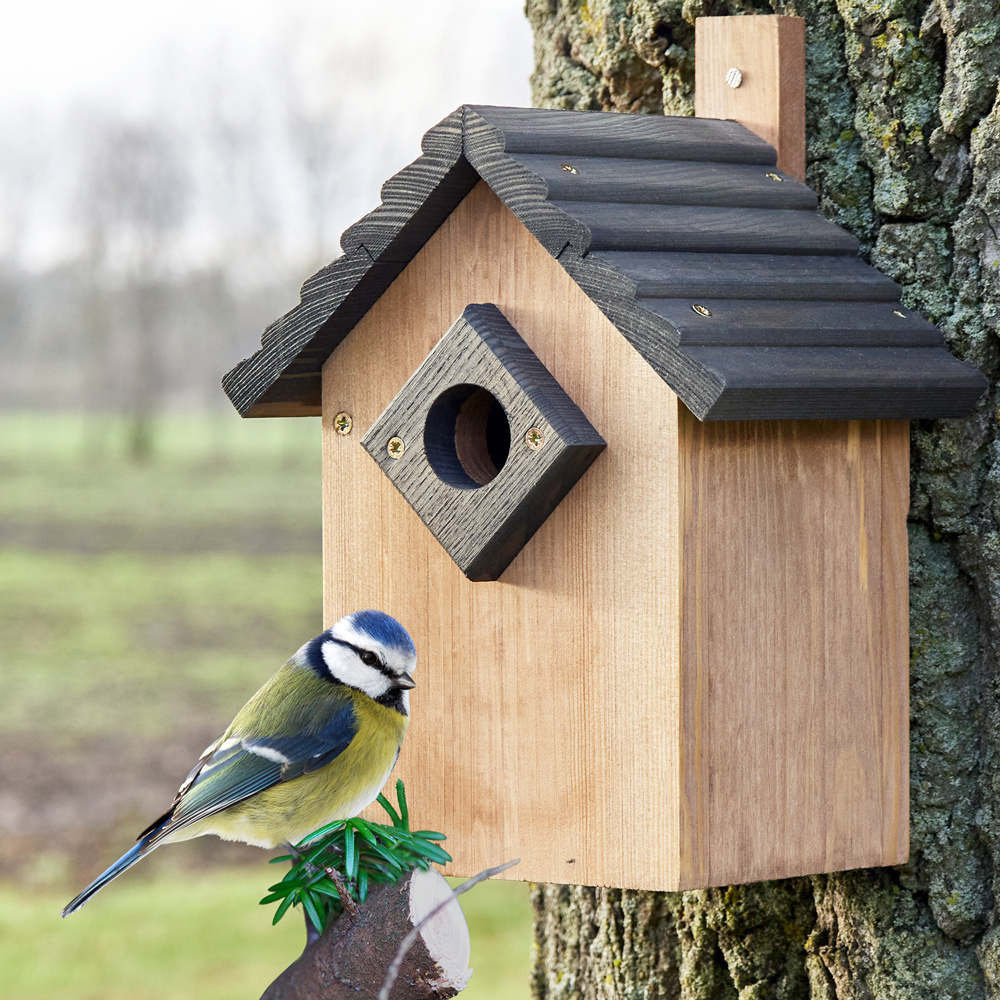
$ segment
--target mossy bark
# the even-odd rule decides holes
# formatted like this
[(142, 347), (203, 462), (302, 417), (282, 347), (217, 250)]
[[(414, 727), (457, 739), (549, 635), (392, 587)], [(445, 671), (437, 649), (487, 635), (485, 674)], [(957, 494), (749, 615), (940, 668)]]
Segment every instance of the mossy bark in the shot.
[(694, 19), (704, 15), (779, 13), (800, 15), (807, 21), (807, 180), (821, 195), (821, 212), (858, 235), (867, 258), (902, 285), (904, 302), (941, 326), (951, 350), (983, 370), (993, 387), (968, 419), (912, 424), (911, 587), (911, 861), (904, 866), (676, 894), (565, 886), (535, 887), (536, 945), (532, 984), (535, 998), (617, 998), (883, 1000), (1000, 997), (1000, 926), (995, 903), (1000, 862), (1000, 705), (996, 673), (1000, 655), (1000, 436), (997, 431), (998, 319), (1000, 312), (1000, 10), (994, 0), (802, 0), (781, 4), (750, 0), (527, 0), (537, 46), (532, 98), (537, 106), (642, 113), (692, 113)]

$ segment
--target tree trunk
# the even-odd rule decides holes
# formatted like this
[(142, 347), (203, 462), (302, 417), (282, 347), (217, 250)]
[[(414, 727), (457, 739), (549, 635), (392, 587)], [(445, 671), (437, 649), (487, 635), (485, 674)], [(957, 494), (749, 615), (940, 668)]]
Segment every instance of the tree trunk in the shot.
[(705, 14), (783, 13), (803, 16), (807, 23), (807, 181), (820, 195), (821, 212), (858, 235), (868, 259), (904, 287), (903, 301), (942, 327), (952, 351), (979, 367), (995, 386), (968, 419), (912, 422), (911, 579), (911, 858), (908, 865), (684, 893), (654, 893), (567, 886), (538, 886), (534, 891), (536, 954), (532, 983), (535, 998), (812, 998), (818, 1000), (1000, 997), (1000, 922), (994, 910), (994, 877), (1000, 870), (1000, 817), (994, 822), (993, 807), (1000, 802), (1000, 762), (995, 751), (1000, 722), (996, 684), (1000, 634), (1000, 444), (997, 440), (997, 330), (1000, 305), (1000, 12), (988, 0), (933, 0), (929, 3), (814, 0), (771, 6), (758, 0), (527, 0), (537, 46), (532, 98), (536, 106), (688, 115), (693, 109), (694, 19)]

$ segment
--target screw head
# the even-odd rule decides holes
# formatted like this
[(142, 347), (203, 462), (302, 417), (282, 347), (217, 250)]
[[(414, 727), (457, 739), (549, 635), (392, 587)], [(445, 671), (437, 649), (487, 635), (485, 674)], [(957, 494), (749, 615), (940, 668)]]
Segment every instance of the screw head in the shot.
[(766, 173), (766, 177), (774, 181), (779, 182), (783, 182), (783, 178), (775, 172), (770, 171)]
[(394, 436), (389, 439), (386, 446), (389, 457), (396, 461), (401, 458), (405, 450), (405, 445), (402, 439), (397, 436)]
[(334, 428), (338, 434), (345, 436), (350, 434), (353, 427), (353, 421), (351, 416), (345, 412), (340, 412), (335, 417), (333, 421)]
[(742, 73), (739, 69), (734, 67), (727, 71), (725, 79), (728, 86), (733, 89), (740, 87), (743, 79)]
[(578, 174), (579, 170), (573, 166), (569, 164), (560, 164), (563, 171), (573, 174)]
[(537, 427), (532, 427), (527, 432), (525, 436), (525, 442), (528, 448), (534, 451), (540, 450), (544, 443), (544, 437), (541, 431)]
[(708, 308), (699, 304), (692, 304), (691, 309), (697, 314), (704, 317), (710, 317), (712, 314)]

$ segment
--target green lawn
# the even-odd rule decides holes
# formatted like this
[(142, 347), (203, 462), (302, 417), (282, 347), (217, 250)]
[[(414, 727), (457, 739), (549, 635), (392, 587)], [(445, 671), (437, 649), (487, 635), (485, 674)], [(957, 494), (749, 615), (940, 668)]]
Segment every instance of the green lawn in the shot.
[(125, 460), (122, 453), (123, 427), (103, 418), (94, 430), (95, 420), (74, 415), (0, 414), (0, 544), (92, 552), (119, 549), (159, 552), (252, 551), (279, 554), (320, 554), (319, 426), (316, 419), (241, 421), (236, 415), (165, 420), (156, 428), (154, 461), (136, 464)]
[[(195, 876), (180, 870), (150, 880), (121, 881), (65, 921), (57, 915), (66, 898), (47, 892), (28, 892), (12, 886), (0, 886), (0, 996), (8, 1000), (254, 1000), (301, 951), (305, 939), (302, 922), (296, 911), (273, 928), (270, 923), (273, 908), (256, 905), (269, 873), (261, 868), (226, 870)], [(530, 935), (526, 884), (490, 881), (461, 896), (473, 939), (472, 963), (476, 970), (463, 997), (469, 1000), (514, 1000), (528, 995), (526, 973)]]
[[(301, 920), (296, 914), (271, 929), (269, 909), (255, 905), (275, 876), (263, 852), (207, 838), (159, 851), (65, 922), (57, 914), (68, 898), (130, 844), (136, 832), (165, 806), (198, 753), (227, 724), (236, 710), (297, 646), (321, 629), (318, 426), (316, 420), (244, 421), (231, 417), (163, 421), (157, 430), (154, 462), (132, 465), (121, 456), (122, 426), (64, 415), (0, 415), (0, 761), (0, 995), (6, 1000), (183, 997), (193, 999), (255, 997), (301, 949)], [(462, 897), (473, 933), (473, 963), (479, 970), (464, 997), (526, 997), (531, 916), (523, 883), (489, 883)]]
[(241, 1000), (259, 997), (270, 981), (302, 951), (302, 931), (298, 921), (283, 921), (273, 929), (267, 909), (256, 905), (266, 872), (251, 869), (215, 872), (195, 877), (180, 871), (151, 880), (123, 879), (64, 922), (58, 913), (67, 900), (50, 892), (29, 894), (8, 886), (0, 890), (0, 994), (8, 1000)]
[[(88, 554), (6, 549), (0, 556), (0, 642), (4, 651), (4, 697), (0, 702), (0, 733), (20, 728), (46, 729), (59, 744), (82, 735), (123, 727), (147, 738), (169, 738), (179, 723), (187, 727), (194, 719), (224, 722), (293, 650), (322, 628), (319, 560), (308, 556), (264, 556), (235, 552), (174, 556), (128, 552)], [(84, 701), (86, 712), (73, 710)]]

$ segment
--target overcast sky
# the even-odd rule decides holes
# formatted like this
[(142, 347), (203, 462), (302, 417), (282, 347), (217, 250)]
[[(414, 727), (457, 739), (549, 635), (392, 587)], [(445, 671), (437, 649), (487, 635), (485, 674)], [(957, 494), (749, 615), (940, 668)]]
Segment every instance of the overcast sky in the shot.
[(419, 135), (462, 102), (528, 106), (533, 47), (521, 0), (371, 0), (367, 3), (309, 0), (55, 0), (36, 4), (6, 2), (0, 38), (0, 182), (5, 186), (0, 249), (30, 266), (42, 266), (74, 252), (73, 173), (87, 124), (98, 120), (151, 121), (170, 128), (197, 178), (198, 193), (181, 248), (193, 256), (206, 253), (219, 218), (216, 208), (230, 193), (212, 187), (203, 161), (207, 120), (238, 121), (247, 133), (234, 156), (253, 155), (268, 167), (257, 169), (254, 183), (270, 197), (287, 247), (296, 252), (309, 243), (308, 206), (288, 151), (287, 107), (311, 123), (330, 121), (331, 177), (328, 245), (332, 256), (339, 232), (376, 202), (381, 181), (419, 154)]

